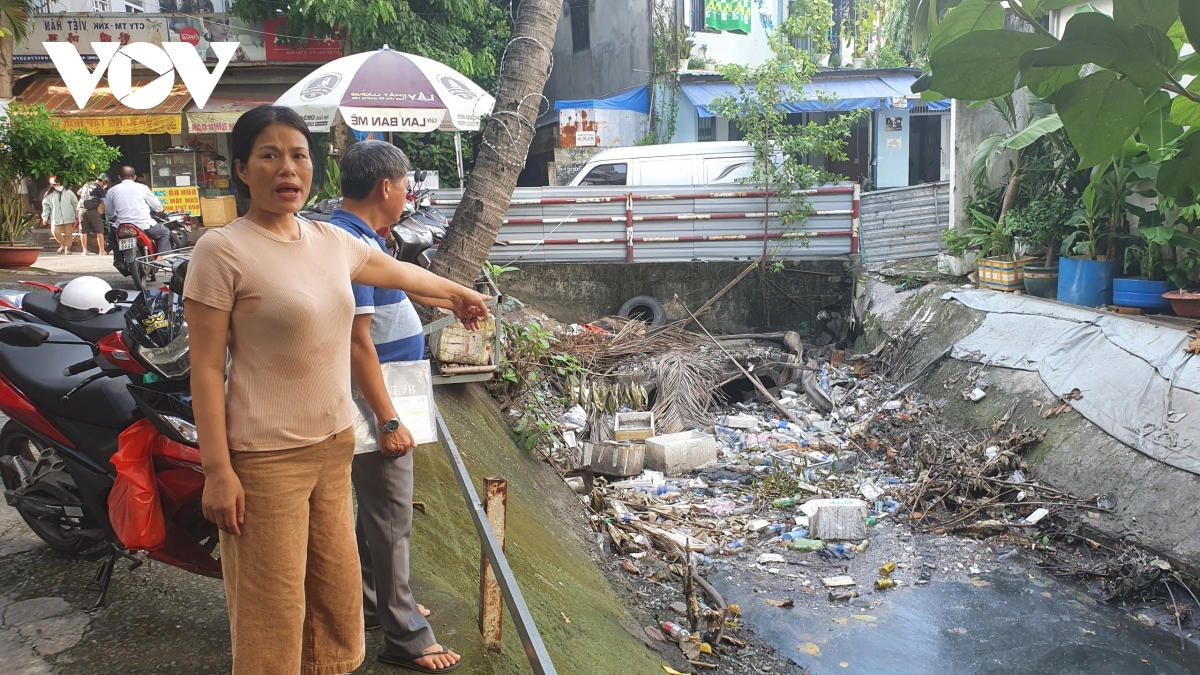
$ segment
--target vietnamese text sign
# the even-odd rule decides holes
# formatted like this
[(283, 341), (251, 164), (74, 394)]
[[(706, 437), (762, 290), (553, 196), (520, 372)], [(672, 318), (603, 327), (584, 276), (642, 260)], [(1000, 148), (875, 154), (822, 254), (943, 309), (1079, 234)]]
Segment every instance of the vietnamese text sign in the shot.
[(54, 118), (62, 128), (82, 128), (97, 136), (157, 134), (176, 134), (181, 133), (180, 115), (140, 115), (132, 114), (125, 116), (108, 116), (88, 117), (68, 115), (59, 115)]
[(183, 211), (193, 215), (200, 215), (198, 188), (194, 187), (174, 187), (172, 188), (157, 188), (152, 191), (162, 204), (166, 211)]
[(122, 46), (138, 42), (160, 45), (167, 40), (167, 24), (165, 18), (136, 15), (98, 17), (79, 15), (39, 15), (30, 22), (30, 38), (14, 47), (14, 63), (51, 63), (51, 58), (42, 44), (59, 42), (74, 44), (85, 62), (94, 63), (99, 60), (91, 43), (116, 43)]

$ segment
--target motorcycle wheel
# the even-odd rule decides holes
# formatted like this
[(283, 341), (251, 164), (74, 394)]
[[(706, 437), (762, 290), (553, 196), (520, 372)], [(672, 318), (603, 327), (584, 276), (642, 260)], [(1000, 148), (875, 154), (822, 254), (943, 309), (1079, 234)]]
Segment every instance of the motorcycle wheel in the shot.
[[(130, 269), (130, 275), (135, 288), (139, 291), (143, 291), (151, 288), (155, 280), (155, 270), (152, 266), (136, 261), (136, 260), (129, 265)], [(150, 253), (139, 245), (138, 248), (138, 257), (144, 257)]]
[[(0, 454), (15, 456), (16, 460), (23, 463), (27, 470), (34, 474), (32, 478), (38, 481), (38, 474), (44, 471), (57, 471), (59, 485), (68, 487), (71, 491), (77, 493), (73, 478), (64, 470), (52, 467), (57, 459), (53, 449), (46, 446), (17, 423), (10, 421), (0, 431)], [(55, 551), (68, 555), (75, 555), (100, 543), (101, 539), (62, 528), (56, 523), (44, 521), (18, 507), (17, 511), (33, 532)], [(16, 489), (15, 485), (6, 487)]]

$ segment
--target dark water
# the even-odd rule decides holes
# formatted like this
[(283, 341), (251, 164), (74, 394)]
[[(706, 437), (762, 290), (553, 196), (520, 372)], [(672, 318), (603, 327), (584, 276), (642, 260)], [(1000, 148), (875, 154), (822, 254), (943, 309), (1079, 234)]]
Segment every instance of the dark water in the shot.
[[(1200, 674), (1200, 649), (1191, 641), (1182, 650), (1174, 624), (1167, 629), (1145, 627), (1121, 610), (1095, 601), (1074, 584), (1054, 583), (1021, 575), (987, 577), (988, 586), (949, 582), (871, 593), (848, 604), (803, 607), (798, 597), (796, 609), (786, 610), (766, 605), (764, 597), (783, 597), (778, 593), (763, 595), (719, 579), (718, 588), (729, 602), (740, 603), (744, 619), (785, 655), (814, 674), (855, 673), (898, 675), (1022, 673), (1063, 675)], [(810, 642), (819, 652), (813, 656)]]

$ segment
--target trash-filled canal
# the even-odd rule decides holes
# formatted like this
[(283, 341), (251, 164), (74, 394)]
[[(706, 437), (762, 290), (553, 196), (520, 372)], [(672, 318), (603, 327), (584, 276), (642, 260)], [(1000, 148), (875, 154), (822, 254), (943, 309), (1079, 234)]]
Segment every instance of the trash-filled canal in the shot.
[(1174, 626), (1147, 627), (1119, 608), (1100, 603), (1073, 582), (1055, 582), (1034, 570), (1015, 574), (996, 574), (975, 582), (939, 582), (866, 595), (844, 603), (781, 609), (762, 601), (763, 593), (717, 576), (715, 584), (729, 602), (740, 604), (743, 620), (753, 626), (763, 639), (814, 675), (833, 673), (885, 673), (889, 675), (978, 674), (992, 673), (1117, 675), (1148, 673), (1167, 675), (1200, 673), (1200, 648), (1190, 639), (1182, 649)]

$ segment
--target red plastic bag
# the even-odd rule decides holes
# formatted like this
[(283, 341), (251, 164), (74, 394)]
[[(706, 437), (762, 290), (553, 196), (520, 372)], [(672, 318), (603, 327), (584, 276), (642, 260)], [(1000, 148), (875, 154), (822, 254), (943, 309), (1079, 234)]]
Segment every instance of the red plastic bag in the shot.
[(109, 459), (116, 468), (117, 476), (107, 501), (110, 521), (117, 536), (127, 548), (137, 550), (155, 550), (163, 545), (166, 534), (152, 458), (152, 450), (159, 433), (148, 420), (142, 419), (120, 434), (117, 452)]

